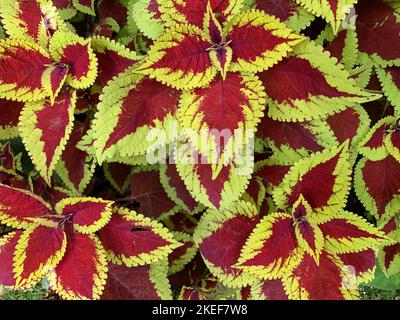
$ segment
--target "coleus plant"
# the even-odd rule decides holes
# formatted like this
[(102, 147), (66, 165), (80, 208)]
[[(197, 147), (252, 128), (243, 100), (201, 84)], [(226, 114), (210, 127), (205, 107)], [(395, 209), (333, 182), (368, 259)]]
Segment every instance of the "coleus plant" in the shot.
[(400, 131), (399, 120), (400, 96), (400, 4), (394, 0), (117, 0), (5, 0), (0, 2), (0, 286), (12, 290), (29, 290), (42, 281), (55, 296), (64, 299), (357, 299), (360, 285), (373, 285), (376, 268), (389, 278), (400, 276)]

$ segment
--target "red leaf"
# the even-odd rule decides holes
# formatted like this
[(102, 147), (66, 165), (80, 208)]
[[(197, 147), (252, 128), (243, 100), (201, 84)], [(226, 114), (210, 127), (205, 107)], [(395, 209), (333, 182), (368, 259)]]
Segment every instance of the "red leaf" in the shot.
[(151, 266), (148, 265), (144, 266), (130, 268), (123, 265), (120, 266), (115, 264), (110, 263), (107, 283), (104, 292), (102, 296), (102, 300), (160, 300), (161, 297), (156, 287), (156, 283), (151, 278), (150, 274)]
[(400, 43), (398, 40), (398, 35), (400, 32), (400, 24), (393, 8), (388, 4), (381, 0), (371, 0), (367, 1), (360, 1), (356, 6), (357, 17), (356, 28), (358, 36), (358, 40), (359, 50), (373, 56), (375, 54), (385, 61), (399, 60)]
[(268, 116), (264, 116), (261, 121), (256, 134), (259, 138), (268, 140), (275, 148), (280, 148), (285, 145), (295, 150), (303, 148), (314, 152), (321, 151), (324, 149), (319, 142), (315, 133), (312, 132), (308, 126), (309, 122), (283, 122), (274, 120)]
[(372, 198), (374, 202), (374, 212), (376, 212), (379, 218), (384, 214), (387, 206), (394, 197), (398, 195), (400, 188), (400, 165), (393, 157), (389, 156), (383, 160), (374, 162), (367, 160), (361, 169), (361, 176), (365, 184), (366, 191)]
[(0, 108), (1, 112), (0, 123), (0, 138), (3, 139), (13, 138), (18, 136), (18, 127), (17, 129), (20, 114), (24, 105), (23, 103), (19, 102), (9, 101), (4, 99), (0, 99)]
[(158, 171), (154, 172), (141, 172), (132, 174), (131, 187), (131, 192), (132, 198), (140, 204), (139, 212), (145, 216), (157, 218), (172, 211), (176, 204), (167, 196), (162, 185), (161, 184)]

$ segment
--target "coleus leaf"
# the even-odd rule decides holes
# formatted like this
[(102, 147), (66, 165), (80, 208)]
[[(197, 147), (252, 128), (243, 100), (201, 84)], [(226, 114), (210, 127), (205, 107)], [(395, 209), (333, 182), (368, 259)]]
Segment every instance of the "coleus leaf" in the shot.
[(75, 8), (83, 13), (95, 16), (95, 4), (94, 6), (95, 1), (93, 0), (72, 0), (72, 3)]
[(94, 233), (98, 231), (106, 225), (110, 221), (112, 213), (111, 208), (113, 202), (100, 199), (86, 197), (88, 198), (70, 198), (64, 199), (58, 202), (55, 207), (56, 213), (65, 217), (70, 220), (73, 225), (75, 231), (84, 234)]
[(69, 73), (66, 80), (70, 86), (76, 89), (85, 89), (93, 84), (97, 75), (97, 58), (91, 47), (90, 40), (86, 40), (71, 32), (59, 30), (55, 33), (51, 39), (49, 49), (53, 59), (61, 63), (69, 66)]
[(379, 120), (369, 131), (364, 138), (360, 143), (359, 152), (360, 153), (369, 160), (376, 161), (385, 159), (389, 153), (390, 148), (393, 152), (396, 149), (391, 142), (393, 139), (396, 140), (397, 135), (395, 127), (396, 121), (395, 117), (390, 116)]
[(53, 6), (52, 1), (46, 0), (3, 0), (0, 5), (0, 14), (2, 21), (7, 33), (11, 38), (16, 39), (28, 40), (39, 44), (44, 47), (46, 47), (51, 36), (59, 27), (60, 21), (55, 7)]
[(335, 34), (339, 29), (342, 22), (350, 11), (350, 9), (358, 0), (346, 0), (342, 1), (338, 0), (297, 0), (295, 1), (303, 6), (309, 11), (316, 15), (324, 18), (327, 22), (331, 24)]
[(163, 32), (164, 28), (161, 18), (161, 13), (159, 7), (159, 0), (140, 0), (136, 1), (132, 1), (131, 7), (132, 5), (131, 14), (137, 26), (144, 35), (152, 40), (156, 40), (159, 35)]
[[(277, 19), (258, 11), (249, 11), (233, 17), (223, 29), (219, 29), (220, 35), (215, 37), (210, 37), (210, 30), (203, 30), (191, 24), (178, 25), (168, 30), (160, 36), (151, 48), (147, 60), (136, 70), (151, 76), (162, 82), (179, 89), (190, 89), (207, 85), (215, 76), (217, 70), (221, 70), (223, 78), (226, 72), (225, 63), (231, 62), (229, 71), (259, 72), (269, 68), (276, 63), (292, 49), (290, 48), (304, 39), (300, 36), (295, 34)], [(205, 27), (210, 26), (208, 22)]]
[(381, 85), (386, 97), (395, 108), (397, 112), (400, 107), (400, 67), (389, 67), (385, 68), (376, 68), (377, 75), (381, 83)]
[(398, 17), (399, 8), (396, 1), (374, 0), (368, 1), (359, 1), (355, 8), (357, 13), (356, 29), (358, 36), (359, 48), (360, 52), (367, 54), (378, 64), (384, 66), (400, 63), (398, 53), (400, 49), (398, 40), (398, 35), (400, 31), (400, 23)]
[(63, 91), (56, 99), (53, 106), (49, 101), (31, 102), (26, 104), (20, 116), (19, 131), (25, 146), (29, 153), (31, 158), (37, 169), (45, 180), (50, 183), (51, 177), (55, 167), (64, 149), (72, 130), (74, 117), (74, 111), (76, 100), (76, 92)]
[(23, 232), (19, 230), (10, 233), (0, 238), (0, 266), (1, 264), (0, 273), (0, 285), (5, 287), (14, 288), (16, 283), (14, 276), (13, 269), (13, 258), (16, 246)]
[(104, 163), (104, 172), (106, 179), (110, 182), (114, 189), (116, 189), (120, 194), (124, 194), (128, 189), (130, 185), (131, 180), (132, 166), (121, 163), (116, 162), (112, 163)]
[(354, 106), (356, 107), (351, 107), (327, 117), (325, 120), (330, 129), (333, 133), (338, 143), (341, 144), (348, 140), (349, 140), (351, 147), (357, 147), (360, 142), (362, 138), (364, 138), (369, 130), (370, 120), (368, 114), (363, 107), (359, 106)]
[(196, 132), (199, 132), (198, 144), (192, 141), (193, 147), (209, 159), (222, 158), (226, 161), (230, 159), (234, 156), (234, 150), (242, 149), (252, 139), (258, 123), (262, 117), (265, 103), (265, 96), (263, 88), (257, 77), (248, 75), (244, 75), (237, 73), (228, 73), (225, 79), (219, 76), (206, 88), (198, 88), (191, 92), (183, 92), (177, 114), (178, 120), (182, 129), (191, 129)]
[(45, 74), (50, 68), (52, 71), (52, 62), (47, 51), (34, 42), (30, 42), (25, 40), (16, 40), (8, 39), (0, 41), (0, 97), (16, 101), (28, 101), (41, 100), (47, 96), (49, 91), (44, 87), (46, 86), (41, 80), (49, 76)]
[(242, 248), (237, 265), (242, 267), (244, 271), (263, 279), (275, 279), (284, 275), (300, 263), (303, 256), (303, 250), (297, 244), (296, 236), (293, 229), (293, 219), (290, 214), (280, 213), (273, 213), (263, 218), (253, 230), (251, 234)]
[(367, 283), (374, 279), (376, 266), (376, 252), (372, 249), (368, 249), (360, 252), (355, 252), (340, 254), (338, 254), (338, 257), (351, 273), (353, 273), (357, 280), (361, 283)]
[(379, 251), (378, 256), (378, 261), (381, 268), (385, 275), (389, 277), (398, 273), (399, 272), (400, 258), (400, 235), (399, 222), (398, 218), (393, 218), (382, 227), (382, 231), (384, 231), (387, 235), (389, 237), (395, 241), (395, 243), (385, 246)]
[(1, 184), (0, 185), (0, 221), (1, 223), (14, 228), (28, 228), (32, 223), (32, 218), (41, 217), (50, 213), (51, 212), (51, 208), (44, 200), (28, 191), (14, 188)]
[(242, 287), (254, 283), (255, 279), (236, 267), (235, 266), (240, 256), (241, 250), (252, 231), (259, 221), (258, 213), (256, 209), (252, 204), (243, 201), (239, 201), (229, 209), (220, 211), (210, 209), (201, 219), (195, 231), (193, 238), (201, 253), (205, 262), (212, 274), (216, 276), (222, 284), (232, 287)]
[(382, 160), (376, 161), (372, 161), (365, 158), (361, 159), (357, 165), (355, 171), (354, 185), (357, 196), (368, 211), (372, 214), (376, 216), (380, 223), (389, 221), (398, 211), (400, 204), (400, 198), (399, 194), (400, 186), (400, 164), (396, 159), (391, 156), (388, 156)]
[(360, 252), (371, 248), (371, 244), (376, 240), (386, 239), (383, 232), (378, 230), (376, 227), (367, 222), (362, 218), (354, 214), (345, 211), (343, 212), (334, 214), (329, 220), (319, 224), (318, 225), (325, 237), (325, 246), (328, 251), (335, 254), (342, 254), (354, 252)]
[[(170, 0), (165, 0), (161, 1), (158, 1), (160, 6), (159, 9), (161, 11), (163, 20), (169, 27), (177, 24), (190, 24), (202, 28), (204, 24), (204, 19), (207, 9), (207, 1), (187, 0), (180, 1)], [(212, 11), (218, 15), (219, 21), (221, 23), (226, 22), (230, 17), (239, 13), (243, 4), (243, 0), (211, 0), (209, 1)]]
[(57, 266), (52, 274), (48, 278), (51, 286), (61, 298), (68, 300), (99, 299), (104, 289), (107, 277), (107, 264), (105, 251), (96, 235), (74, 232), (67, 237), (68, 245), (64, 256), (62, 260)]
[(345, 69), (351, 72), (353, 68), (356, 64), (358, 59), (359, 52), (358, 51), (358, 44), (357, 35), (356, 31), (351, 28), (340, 30), (336, 35), (330, 27), (327, 27), (319, 36), (316, 41), (317, 44), (322, 45), (327, 41), (329, 44), (325, 48), (325, 50), (330, 52), (331, 56), (336, 58), (338, 61), (344, 65)]
[(138, 70), (144, 70), (145, 73), (157, 79), (158, 81), (178, 89), (188, 89), (205, 86), (214, 78), (217, 72), (210, 59), (208, 50), (210, 43), (201, 29), (192, 25), (180, 25), (168, 30), (160, 36), (150, 49), (145, 63), (140, 66)]
[(13, 270), (16, 281), (16, 288), (31, 288), (37, 284), (45, 275), (58, 265), (58, 263), (62, 260), (66, 250), (67, 244), (67, 239), (63, 229), (59, 227), (55, 228), (37, 225), (32, 225), (25, 230), (20, 237), (16, 246), (14, 256)]
[(204, 157), (199, 156), (197, 152), (192, 150), (190, 146), (188, 149), (183, 148), (176, 152), (176, 165), (180, 176), (183, 180), (187, 189), (195, 200), (209, 208), (219, 209), (226, 208), (238, 199), (246, 189), (250, 178), (248, 163), (245, 159), (250, 160), (245, 157), (243, 159), (245, 163), (244, 168), (242, 163), (231, 162), (227, 164), (221, 163), (216, 164), (210, 163)]
[(277, 157), (273, 157), (265, 160), (258, 161), (255, 165), (253, 176), (260, 178), (268, 194), (272, 195), (273, 190), (281, 184), (285, 176), (289, 171), (291, 167), (291, 164), (282, 163)]
[(358, 298), (358, 292), (356, 288), (348, 286), (344, 283), (345, 278), (349, 276), (343, 263), (336, 257), (324, 251), (321, 255), (319, 265), (310, 255), (306, 254), (302, 261), (293, 271), (291, 275), (284, 279), (285, 290), (288, 295), (289, 299), (314, 300), (339, 300), (348, 299), (353, 300)]
[(131, 178), (131, 198), (139, 203), (139, 212), (145, 216), (160, 220), (173, 214), (180, 210), (180, 207), (173, 202), (168, 196), (160, 180), (160, 175), (158, 171), (137, 171), (133, 172)]
[(160, 180), (168, 196), (172, 200), (178, 205), (185, 210), (190, 213), (195, 213), (203, 208), (199, 205), (198, 205), (197, 201), (191, 196), (178, 172), (175, 164), (160, 165)]
[[(360, 253), (364, 258), (364, 251), (371, 249), (376, 249), (383, 244), (391, 242), (383, 233), (360, 217), (348, 212), (337, 211), (324, 215), (313, 209), (301, 195), (292, 208), (292, 214), (280, 212), (273, 213), (263, 218), (253, 231), (242, 250), (238, 265), (245, 271), (266, 280), (284, 277), (285, 290), (291, 298), (294, 293), (298, 294), (301, 299), (313, 299), (312, 295), (319, 294), (308, 290), (322, 286), (328, 286), (332, 278), (323, 278), (330, 273), (336, 278), (348, 271), (344, 267), (343, 262), (336, 256), (351, 253)], [(319, 269), (315, 279), (305, 270)], [(321, 291), (321, 297), (329, 299), (331, 292)], [(337, 293), (341, 287), (336, 283), (330, 290)], [(359, 257), (354, 256), (341, 257), (348, 260), (356, 261)], [(331, 263), (327, 263), (327, 257), (331, 257)], [(356, 285), (362, 280), (356, 278)], [(320, 280), (318, 273), (323, 276)], [(365, 275), (359, 272), (360, 277)]]
[(278, 209), (282, 209), (289, 207), (295, 203), (300, 195), (304, 196), (305, 200), (309, 203), (313, 210), (320, 212), (325, 211), (334, 212), (342, 210), (346, 204), (346, 199), (350, 189), (351, 173), (349, 161), (349, 155), (347, 151), (347, 144), (338, 147), (334, 147), (314, 154), (307, 158), (300, 160), (293, 165), (290, 170), (285, 176), (281, 185), (274, 190), (273, 197)]
[(0, 111), (2, 116), (0, 118), (0, 140), (12, 139), (19, 136), (18, 128), (18, 123), (20, 114), (24, 105), (23, 103), (19, 102), (6, 100), (4, 99), (0, 99)]
[(91, 180), (93, 176), (96, 165), (92, 155), (89, 154), (85, 151), (80, 150), (77, 146), (79, 142), (83, 139), (89, 128), (89, 122), (87, 121), (82, 122), (75, 120), (73, 125), (73, 129), (63, 152), (62, 151), (61, 157), (57, 163), (55, 169), (56, 173), (62, 180), (68, 189), (77, 194), (82, 194)]
[(150, 139), (148, 135), (152, 129), (156, 128), (160, 129), (167, 128), (168, 123), (172, 120), (177, 108), (179, 100), (179, 92), (151, 79), (143, 77), (139, 75), (126, 72), (125, 74), (109, 82), (103, 93), (93, 124), (94, 138), (95, 138), (94, 145), (96, 149), (97, 157), (100, 162), (107, 158), (113, 158), (118, 156), (125, 157), (129, 157), (137, 155), (144, 155), (149, 149), (158, 147), (160, 143), (165, 145), (166, 141), (161, 141)]
[(121, 44), (105, 37), (95, 36), (91, 40), (91, 46), (96, 55), (98, 62), (98, 75), (95, 83), (102, 87), (104, 87), (110, 80), (130, 67), (141, 59), (135, 52), (130, 50)]
[(256, 72), (260, 72), (269, 68), (275, 64), (290, 51), (292, 47), (304, 40), (301, 36), (294, 34), (277, 19), (257, 10), (242, 13), (233, 17), (228, 23), (224, 29), (228, 41), (231, 41), (229, 45), (233, 52), (230, 71)]
[(264, 11), (268, 14), (277, 17), (289, 27), (299, 32), (306, 27), (308, 27), (314, 19), (313, 15), (300, 6), (295, 4), (292, 0), (255, 0), (255, 4), (256, 8)]
[[(119, 265), (111, 263), (109, 265), (109, 270), (107, 282), (101, 300), (172, 300), (172, 291), (167, 277), (168, 267), (166, 259), (161, 261), (148, 265), (129, 268), (124, 265)], [(125, 284), (121, 287), (121, 283)]]
[(251, 286), (251, 299), (256, 300), (287, 300), (288, 298), (283, 284), (282, 279), (275, 279), (269, 280), (259, 281), (255, 284)]
[(0, 171), (6, 173), (17, 176), (18, 175), (17, 171), (22, 171), (21, 160), (22, 153), (16, 155), (15, 156), (12, 150), (11, 145), (8, 141), (7, 143), (6, 143), (2, 145), (0, 143)]
[[(305, 41), (295, 47), (294, 52), (296, 55), (285, 59), (270, 69), (260, 74), (260, 78), (264, 85), (268, 97), (267, 101), (269, 106), (269, 110), (268, 115), (275, 120), (288, 121), (300, 121), (316, 119), (341, 111), (347, 107), (377, 99), (379, 95), (371, 94), (364, 91), (356, 85), (356, 83), (337, 61), (336, 59), (330, 57), (328, 53), (323, 51), (322, 47), (316, 45), (309, 41)], [(291, 86), (287, 84), (290, 77), (290, 82)]]
[(308, 121), (304, 122), (287, 122), (275, 120), (266, 115), (262, 119), (257, 129), (256, 136), (262, 145), (271, 148), (276, 158), (286, 159), (289, 161), (295, 161), (305, 156), (307, 156), (312, 152), (322, 151), (326, 147), (336, 145), (334, 136), (325, 123), (321, 122), (312, 122)]
[(192, 236), (186, 233), (180, 232), (173, 232), (174, 238), (182, 244), (181, 246), (173, 250), (171, 254), (170, 253), (168, 257), (169, 267), (169, 274), (173, 274), (181, 271), (185, 269), (186, 265), (192, 261), (198, 251), (193, 241)]
[(127, 209), (118, 209), (112, 216), (110, 221), (104, 228), (100, 230), (99, 235), (101, 241), (107, 253), (108, 260), (119, 265), (124, 264), (129, 267), (134, 267), (152, 263), (164, 258), (175, 248), (181, 245), (173, 239), (173, 235), (165, 228), (161, 224)]
[(77, 12), (75, 8), (73, 6), (70, 0), (52, 0), (53, 4), (57, 9), (58, 12), (60, 16), (63, 20), (68, 20), (75, 16)]

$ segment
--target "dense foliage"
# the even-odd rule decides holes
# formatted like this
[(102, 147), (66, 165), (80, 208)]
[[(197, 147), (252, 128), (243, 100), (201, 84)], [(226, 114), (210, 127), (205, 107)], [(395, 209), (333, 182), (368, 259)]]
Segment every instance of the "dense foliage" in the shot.
[(44, 286), (54, 298), (73, 299), (358, 299), (361, 286), (400, 288), (400, 0), (0, 0), (0, 289), (25, 290)]

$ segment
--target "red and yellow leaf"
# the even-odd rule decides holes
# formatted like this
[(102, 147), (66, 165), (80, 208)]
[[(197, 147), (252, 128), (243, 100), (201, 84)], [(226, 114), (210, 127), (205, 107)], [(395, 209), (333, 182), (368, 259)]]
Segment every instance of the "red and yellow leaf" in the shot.
[(16, 101), (37, 101), (45, 98), (49, 92), (46, 88), (46, 84), (41, 80), (46, 77), (46, 73), (51, 63), (50, 56), (46, 50), (34, 42), (23, 40), (5, 39), (7, 40), (0, 40), (0, 98), (4, 98)]
[(146, 74), (158, 81), (178, 89), (190, 89), (204, 86), (211, 82), (217, 73), (217, 69), (213, 64), (209, 56), (209, 49), (211, 45), (203, 31), (197, 27), (190, 25), (178, 25), (162, 34), (150, 49), (146, 60), (137, 70)]
[(20, 134), (26, 148), (31, 158), (37, 169), (45, 180), (50, 183), (51, 177), (55, 167), (66, 145), (72, 130), (74, 117), (74, 111), (76, 100), (76, 93), (64, 91), (57, 98), (53, 106), (48, 100), (38, 102), (31, 102), (26, 104), (21, 114), (19, 126)]
[(293, 50), (296, 55), (285, 59), (270, 69), (260, 74), (260, 78), (264, 85), (268, 99), (269, 110), (268, 115), (275, 120), (288, 121), (301, 121), (321, 118), (343, 110), (347, 107), (356, 105), (356, 104), (375, 100), (381, 96), (369, 93), (358, 87), (354, 79), (351, 78), (348, 72), (344, 70), (342, 65), (338, 64), (336, 58), (331, 58), (327, 52), (323, 51), (323, 48), (316, 45), (309, 41), (304, 41)]
[(67, 300), (91, 300), (100, 299), (103, 292), (107, 277), (107, 263), (104, 249), (96, 235), (89, 234), (89, 235), (75, 232), (67, 238), (68, 244), (64, 257), (55, 269), (53, 274), (49, 277), (50, 284), (60, 297)]
[(358, 36), (359, 50), (373, 58), (375, 62), (383, 66), (391, 65), (400, 63), (400, 59), (398, 53), (400, 50), (400, 43), (397, 41), (400, 30), (400, 20), (398, 16), (399, 8), (396, 9), (397, 1), (373, 0), (367, 1), (359, 1), (355, 8), (357, 16), (356, 29)]
[(144, 154), (153, 148), (165, 145), (170, 140), (166, 137), (167, 141), (157, 134), (154, 138), (149, 138), (150, 134), (166, 128), (168, 131), (168, 123), (172, 120), (178, 106), (179, 98), (179, 92), (151, 79), (127, 72), (124, 75), (112, 80), (104, 90), (93, 125), (94, 145), (96, 149), (97, 157), (101, 163), (106, 158), (130, 157)]
[(108, 260), (119, 265), (124, 264), (129, 267), (134, 267), (153, 263), (167, 257), (172, 250), (181, 245), (175, 241), (172, 234), (165, 228), (161, 224), (127, 209), (120, 208), (114, 213), (110, 221), (104, 228), (100, 230), (99, 235), (101, 241), (107, 253)]
[(242, 248), (245, 244), (247, 239), (256, 225), (259, 221), (258, 213), (256, 209), (252, 204), (243, 201), (239, 201), (228, 210), (218, 211), (211, 209), (206, 212), (202, 217), (195, 231), (193, 238), (206, 264), (211, 272), (223, 284), (230, 287), (242, 287), (254, 283), (255, 279), (251, 276), (235, 266), (239, 259)]
[(232, 50), (232, 59), (230, 71), (257, 72), (261, 72), (273, 66), (291, 51), (292, 47), (304, 40), (303, 37), (294, 33), (276, 18), (259, 11), (247, 11), (233, 17), (228, 23), (224, 29), (224, 33), (229, 42), (229, 46)]
[(353, 300), (358, 298), (358, 294), (357, 285), (353, 286), (345, 284), (346, 277), (349, 277), (347, 270), (341, 261), (337, 258), (323, 251), (318, 265), (310, 255), (306, 254), (301, 262), (284, 281), (285, 290), (288, 295), (289, 299), (298, 300), (339, 300), (348, 299)]
[[(161, 4), (159, 10), (163, 13), (162, 17), (166, 24), (171, 26), (177, 24), (190, 24), (202, 28), (204, 24), (204, 18), (207, 11), (207, 1), (191, 0), (184, 0), (180, 1), (172, 0), (157, 1)], [(231, 17), (239, 13), (242, 7), (243, 0), (211, 0), (208, 1), (213, 12), (217, 14), (220, 23), (226, 22)]]
[(10, 101), (4, 99), (0, 99), (0, 111), (1, 115), (0, 120), (0, 140), (12, 139), (19, 136), (18, 127), (19, 117), (24, 105), (22, 102)]
[(93, 51), (94, 51), (98, 61), (98, 75), (95, 83), (102, 87), (106, 86), (108, 81), (109, 81), (139, 61), (142, 58), (136, 54), (136, 52), (130, 50), (121, 44), (105, 37), (95, 36), (91, 39), (91, 44)]
[(56, 204), (55, 209), (57, 213), (66, 217), (71, 217), (74, 228), (76, 232), (87, 234), (96, 232), (105, 226), (111, 218), (112, 213), (111, 208), (113, 202), (95, 198), (68, 198), (62, 200)]
[(1, 223), (14, 228), (22, 228), (24, 229), (28, 227), (32, 224), (32, 219), (35, 218), (45, 216), (51, 212), (51, 208), (44, 200), (30, 192), (25, 190), (13, 188), (2, 184), (0, 184), (0, 221)]
[(283, 213), (273, 213), (265, 217), (258, 223), (242, 249), (238, 264), (245, 272), (249, 272), (257, 277), (265, 280), (270, 279), (276, 279), (288, 273), (296, 267), (301, 261), (304, 255), (304, 251), (298, 246), (293, 224), (293, 219), (291, 215)]
[(55, 169), (56, 173), (62, 180), (68, 189), (78, 195), (82, 194), (87, 186), (90, 182), (93, 176), (96, 164), (92, 155), (85, 151), (80, 150), (77, 146), (83, 139), (89, 129), (89, 122), (87, 121), (82, 122), (75, 120), (73, 125), (73, 129), (61, 157), (57, 163)]
[(37, 284), (44, 276), (55, 268), (63, 258), (67, 245), (66, 235), (61, 227), (56, 228), (37, 225), (32, 225), (25, 230), (20, 237), (16, 246), (13, 261), (13, 269), (16, 282), (16, 288), (24, 289), (31, 288)]
[(358, 197), (367, 210), (377, 218), (380, 224), (381, 223), (389, 221), (392, 217), (398, 213), (398, 209), (400, 205), (400, 163), (390, 155), (384, 159), (379, 161), (371, 161), (365, 158), (361, 159), (357, 165), (355, 171), (355, 190)]
[(49, 49), (53, 59), (59, 62), (69, 66), (69, 72), (66, 81), (70, 86), (76, 89), (83, 89), (87, 88), (93, 84), (97, 75), (97, 58), (91, 47), (90, 40), (86, 40), (71, 32), (63, 31), (57, 31), (53, 36), (51, 40)]
[(177, 118), (183, 130), (187, 129), (191, 133), (194, 131), (200, 133), (196, 143), (192, 140), (193, 147), (209, 159), (224, 159), (221, 161), (227, 161), (233, 158), (235, 152), (244, 148), (249, 142), (253, 138), (257, 125), (262, 117), (265, 103), (265, 96), (263, 88), (260, 82), (256, 76), (244, 75), (237, 73), (229, 73), (225, 79), (219, 76), (206, 88), (199, 88), (189, 92), (184, 92), (182, 96), (177, 114)]
[(284, 178), (282, 184), (274, 190), (273, 197), (278, 209), (284, 209), (293, 205), (299, 198), (302, 195), (314, 211), (321, 212), (329, 212), (334, 213), (341, 210), (345, 207), (348, 193), (350, 189), (351, 173), (349, 159), (349, 155), (347, 151), (347, 144), (340, 147), (334, 147), (314, 154), (308, 158), (300, 160), (294, 164)]
[(16, 39), (28, 40), (39, 44), (44, 47), (46, 47), (53, 32), (58, 29), (60, 22), (56, 9), (50, 0), (2, 0), (0, 6), (0, 15), (4, 26), (7, 33), (11, 38)]
[(14, 288), (16, 283), (13, 271), (13, 260), (15, 249), (20, 238), (23, 232), (24, 231), (14, 231), (0, 238), (0, 266), (1, 264), (0, 273), (0, 286)]
[(333, 29), (335, 33), (339, 30), (342, 22), (350, 11), (350, 9), (358, 0), (297, 0), (295, 1), (303, 6), (310, 12), (325, 19), (327, 22), (331, 24)]
[[(170, 284), (167, 277), (168, 268), (167, 261), (163, 260), (149, 265), (134, 267), (127, 267), (124, 265), (120, 265), (109, 263), (109, 270), (107, 282), (104, 292), (101, 298), (103, 300), (172, 300), (172, 293)], [(122, 282), (124, 285), (120, 286)]]

